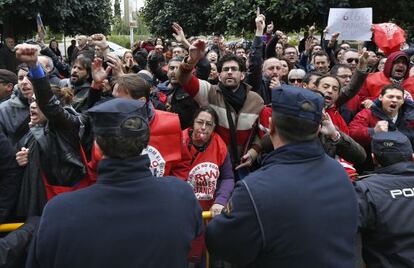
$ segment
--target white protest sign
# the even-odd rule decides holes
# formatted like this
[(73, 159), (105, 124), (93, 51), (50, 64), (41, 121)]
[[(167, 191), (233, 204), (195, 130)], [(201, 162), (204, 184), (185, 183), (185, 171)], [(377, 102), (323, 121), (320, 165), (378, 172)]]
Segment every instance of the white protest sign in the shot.
[(353, 9), (341, 8), (330, 8), (329, 16), (328, 21), (328, 31), (325, 38), (328, 40), (331, 39), (331, 35), (336, 32), (340, 32), (339, 39), (344, 40), (349, 40), (366, 41), (371, 40), (372, 34), (371, 30), (372, 22), (372, 8), (357, 8)]

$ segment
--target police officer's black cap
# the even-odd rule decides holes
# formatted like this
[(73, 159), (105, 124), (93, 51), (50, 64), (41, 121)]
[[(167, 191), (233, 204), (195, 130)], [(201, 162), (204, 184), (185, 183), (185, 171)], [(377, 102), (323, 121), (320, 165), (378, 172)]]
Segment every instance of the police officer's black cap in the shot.
[(394, 158), (398, 158), (402, 157), (406, 159), (410, 158), (413, 153), (413, 151), (411, 143), (407, 136), (398, 131), (390, 131), (388, 132), (380, 132), (373, 135), (371, 144), (372, 146), (372, 151), (376, 156)]
[[(99, 136), (115, 136), (117, 137), (134, 136), (140, 135), (148, 131), (148, 125), (146, 105), (144, 101), (120, 98), (116, 98), (97, 105), (88, 110), (88, 112), (91, 117), (95, 134)], [(140, 128), (123, 127), (123, 123), (128, 119), (137, 117), (141, 118), (144, 123)]]
[(280, 87), (272, 90), (271, 94), (272, 96), (272, 111), (287, 115), (296, 117), (320, 123), (322, 118), (322, 112), (324, 105), (324, 100), (321, 95), (310, 90), (305, 89), (288, 85), (283, 85)]
[(17, 84), (17, 82), (18, 78), (16, 74), (8, 70), (4, 69), (0, 69), (0, 83), (12, 83), (13, 85)]

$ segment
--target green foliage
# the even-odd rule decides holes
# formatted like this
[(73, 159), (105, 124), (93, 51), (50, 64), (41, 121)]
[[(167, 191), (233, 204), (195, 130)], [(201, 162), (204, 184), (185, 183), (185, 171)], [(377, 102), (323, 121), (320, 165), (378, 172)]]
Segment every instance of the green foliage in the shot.
[(121, 15), (120, 0), (115, 0), (114, 3), (114, 16), (115, 18), (119, 17), (120, 19)]
[(113, 27), (112, 32), (118, 35), (125, 35), (129, 34), (130, 29), (128, 23), (121, 19), (121, 17), (115, 17), (113, 21)]
[(171, 38), (172, 31), (171, 28), (172, 22), (177, 22), (182, 25), (185, 31), (188, 36), (195, 35), (204, 32), (208, 18), (204, 13), (204, 12), (211, 3), (211, 0), (147, 0), (143, 12), (143, 16), (152, 34), (166, 38)]
[[(126, 48), (130, 48), (130, 39), (129, 35), (117, 35), (113, 34), (108, 36), (107, 37), (108, 40)], [(141, 40), (141, 41), (146, 40), (150, 37), (147, 35), (134, 35), (134, 42)]]
[(137, 12), (139, 13), (135, 14), (135, 18), (133, 18), (137, 21), (138, 27), (139, 28), (134, 29), (134, 33), (138, 34), (139, 35), (150, 35), (150, 31), (144, 20), (144, 17), (142, 12)]
[(40, 12), (45, 26), (49, 26), (52, 31), (57, 32), (63, 32), (67, 35), (102, 33), (109, 33), (112, 16), (111, 4), (110, 0), (65, 0), (61, 1), (49, 0), (0, 0), (0, 21), (3, 25), (3, 30), (6, 34), (10, 33), (16, 36), (32, 36), (36, 31), (36, 14)]
[(254, 21), (256, 8), (260, 7), (261, 11), (266, 17), (266, 23), (274, 22), (275, 28), (285, 31), (299, 31), (305, 29), (307, 25), (311, 25), (315, 22), (320, 31), (326, 26), (330, 8), (373, 7), (374, 23), (386, 22), (392, 20), (406, 29), (414, 28), (414, 18), (411, 13), (414, 8), (414, 1), (402, 0), (385, 0), (381, 1), (373, 0), (236, 0), (207, 0), (203, 1), (191, 0), (186, 1), (182, 0), (147, 0), (143, 15), (151, 33), (171, 38), (171, 32), (170, 28), (171, 22), (176, 21), (183, 27), (188, 36), (192, 35), (217, 33), (243, 35), (254, 31)]
[[(47, 12), (49, 20), (50, 27), (56, 31), (61, 31), (68, 35), (69, 34), (74, 35), (82, 33), (83, 34), (88, 34), (101, 33), (108, 34), (110, 30), (110, 26), (112, 17), (111, 0), (65, 0), (64, 5), (53, 5), (50, 2), (50, 12)], [(53, 0), (46, 0), (55, 3), (57, 3)]]
[(129, 35), (118, 35), (112, 34), (108, 36), (107, 37), (108, 40), (126, 48), (130, 48), (130, 42)]

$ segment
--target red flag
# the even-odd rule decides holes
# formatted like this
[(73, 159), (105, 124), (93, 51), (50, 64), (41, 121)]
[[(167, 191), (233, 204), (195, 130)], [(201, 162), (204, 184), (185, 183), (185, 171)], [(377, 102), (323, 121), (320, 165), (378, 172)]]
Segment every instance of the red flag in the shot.
[(379, 24), (373, 24), (374, 36), (374, 41), (379, 48), (388, 56), (391, 53), (400, 50), (400, 45), (406, 41), (405, 34), (404, 30), (395, 24), (391, 23), (383, 23)]

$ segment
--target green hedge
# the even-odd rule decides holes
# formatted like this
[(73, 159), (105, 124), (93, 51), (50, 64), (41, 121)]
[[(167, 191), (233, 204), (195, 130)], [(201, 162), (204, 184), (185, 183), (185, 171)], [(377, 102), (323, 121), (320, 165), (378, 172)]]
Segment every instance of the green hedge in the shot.
[[(126, 48), (130, 48), (130, 36), (128, 35), (110, 35), (108, 36), (107, 37), (108, 41), (114, 42), (115, 43)], [(134, 42), (139, 41), (147, 40), (150, 37), (143, 35), (134, 35)]]

